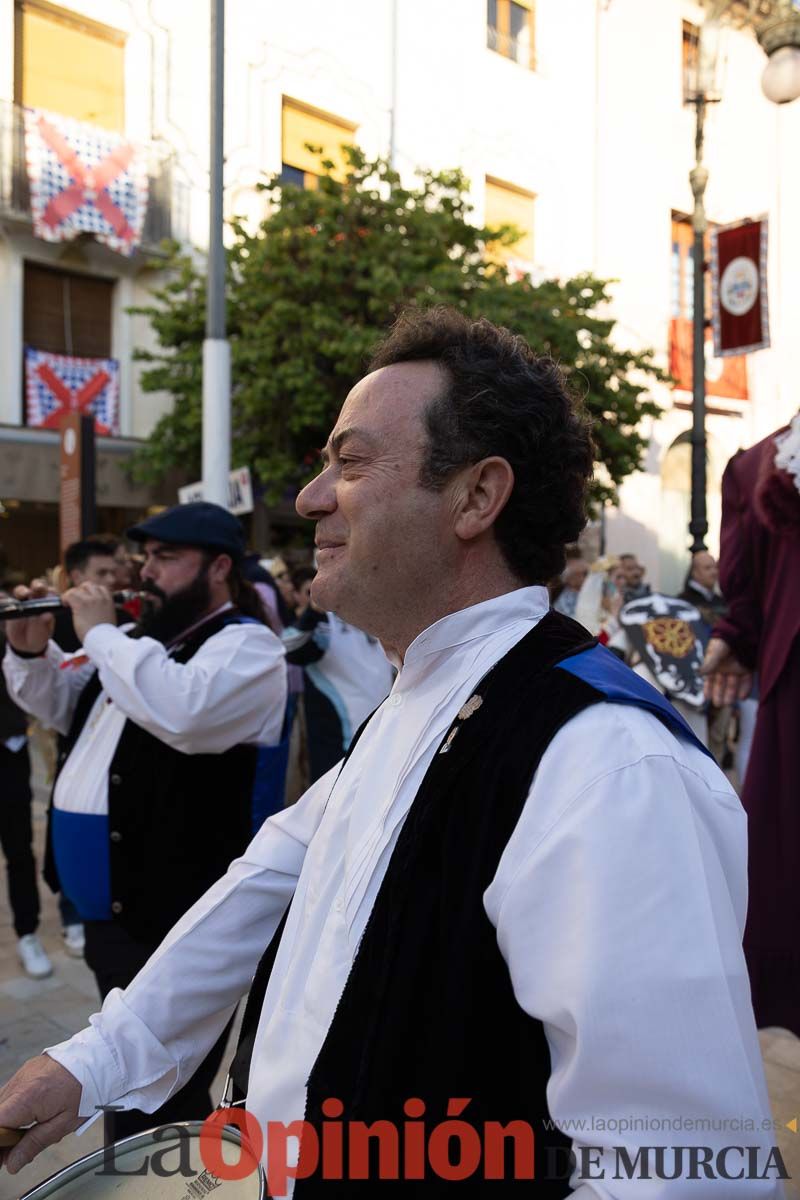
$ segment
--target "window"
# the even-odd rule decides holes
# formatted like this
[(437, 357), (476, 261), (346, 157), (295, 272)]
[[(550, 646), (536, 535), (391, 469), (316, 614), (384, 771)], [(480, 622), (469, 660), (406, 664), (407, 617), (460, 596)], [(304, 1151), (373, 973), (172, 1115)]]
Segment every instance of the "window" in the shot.
[(534, 256), (534, 216), (535, 194), (515, 185), (487, 176), (485, 183), (485, 226), (495, 228), (505, 225), (514, 225), (522, 234), (521, 239), (509, 247), (495, 243), (489, 245), (490, 255), (510, 265), (532, 263)]
[(535, 0), (487, 0), (487, 45), (491, 49), (529, 69), (535, 69), (535, 52), (534, 31), (535, 13), (534, 8)]
[(683, 98), (684, 105), (691, 102), (694, 98), (697, 90), (697, 77), (699, 61), (699, 54), (700, 32), (699, 27), (683, 20), (682, 27), (682, 64)]
[(321, 158), (307, 148), (307, 144), (322, 148), (322, 158), (330, 160), (334, 163), (333, 176), (339, 180), (345, 176), (346, 160), (341, 146), (354, 144), (357, 125), (284, 96), (282, 114), (282, 177), (286, 182), (313, 188), (321, 172)]
[(24, 267), (23, 332), (24, 345), (49, 352), (87, 357), (111, 358), (112, 293), (114, 284), (112, 280), (74, 273), (26, 262)]
[(681, 247), (677, 241), (673, 241), (672, 245), (671, 268), (671, 282), (670, 313), (671, 317), (678, 317), (681, 313), (682, 294), (681, 289)]
[(124, 64), (125, 38), (121, 32), (62, 10), (42, 0), (17, 0), (15, 7), (15, 101), (21, 105), (41, 108), (115, 131), (124, 131)]
[[(690, 218), (674, 214), (672, 220), (670, 296), (670, 374), (675, 378), (677, 388), (692, 391), (693, 363), (693, 349), (694, 267), (693, 252), (694, 234)], [(712, 352), (712, 330), (706, 327), (706, 394), (742, 400), (749, 398), (745, 356), (735, 356), (716, 359)], [(710, 274), (706, 274), (705, 303), (706, 314), (710, 313)], [(709, 247), (707, 242), (705, 254), (708, 259)]]
[(691, 222), (685, 218), (673, 217), (672, 224), (671, 317), (692, 319), (693, 311), (693, 276), (694, 272), (693, 251), (694, 234)]

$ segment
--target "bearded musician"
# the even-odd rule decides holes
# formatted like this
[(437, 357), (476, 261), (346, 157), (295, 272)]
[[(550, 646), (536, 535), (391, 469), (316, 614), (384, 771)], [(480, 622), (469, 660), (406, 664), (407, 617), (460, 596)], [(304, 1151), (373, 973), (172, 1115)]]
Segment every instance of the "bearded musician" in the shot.
[[(53, 617), (43, 615), (10, 623), (4, 668), (10, 694), (21, 707), (64, 735), (49, 815), (45, 876), (50, 886), (72, 897), (85, 924), (85, 956), (104, 999), (113, 989), (126, 988), (174, 924), (245, 849), (250, 837), (250, 805), (257, 745), (278, 742), (286, 703), (284, 652), (280, 639), (267, 627), (258, 596), (240, 572), (245, 549), (240, 522), (219, 505), (199, 502), (172, 508), (131, 529), (127, 535), (144, 546), (142, 586), (146, 596), (142, 620), (126, 630), (117, 629), (113, 598), (105, 587), (86, 581), (63, 595), (84, 653), (69, 657), (51, 640)], [(224, 1052), (227, 1028), (189, 1081), (157, 1112), (159, 1122), (204, 1118), (213, 1108), (208, 1091)], [(127, 1136), (155, 1123), (136, 1109), (116, 1116), (114, 1136)]]

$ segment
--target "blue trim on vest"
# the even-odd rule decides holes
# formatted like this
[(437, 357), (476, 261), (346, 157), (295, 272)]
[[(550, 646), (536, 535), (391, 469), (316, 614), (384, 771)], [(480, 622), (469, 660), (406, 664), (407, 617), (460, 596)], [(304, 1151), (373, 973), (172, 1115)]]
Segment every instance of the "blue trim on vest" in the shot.
[(82, 920), (111, 920), (110, 858), (109, 853), (109, 814), (77, 813), (53, 807), (51, 815), (53, 847), (62, 895), (68, 896), (77, 910)]
[(599, 645), (567, 658), (558, 663), (558, 667), (569, 672), (605, 695), (608, 701), (643, 708), (653, 713), (677, 736), (690, 741), (713, 760), (713, 756), (697, 737), (683, 717), (659, 691), (629, 668), (614, 654), (605, 647)]

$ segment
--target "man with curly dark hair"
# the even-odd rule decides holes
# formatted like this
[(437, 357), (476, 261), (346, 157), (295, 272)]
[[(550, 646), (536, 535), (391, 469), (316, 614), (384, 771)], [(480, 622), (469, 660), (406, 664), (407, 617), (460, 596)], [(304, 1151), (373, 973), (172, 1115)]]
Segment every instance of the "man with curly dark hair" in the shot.
[[(318, 569), (312, 588), (313, 602), (379, 639), (399, 671), (390, 695), (358, 732), (346, 756), (289, 809), (266, 822), (244, 856), (190, 913), (125, 993), (95, 1018), (92, 1029), (49, 1052), (61, 1065), (34, 1060), (0, 1097), (0, 1123), (44, 1122), (40, 1142), (98, 1102), (157, 1106), (204, 1052), (255, 974), (232, 1072), (233, 1091), (263, 1129), (301, 1133), (300, 1161), (266, 1137), (269, 1194), (303, 1197), (369, 1195), (391, 1178), (402, 1196), (439, 1197), (445, 1181), (464, 1197), (523, 1194), (561, 1200), (574, 1184), (581, 1197), (638, 1198), (643, 1177), (658, 1200), (687, 1196), (698, 1156), (715, 1163), (698, 1185), (704, 1196), (776, 1196), (775, 1164), (765, 1132), (769, 1110), (740, 944), (745, 904), (745, 829), (742, 810), (728, 782), (670, 705), (570, 618), (550, 611), (546, 587), (582, 527), (593, 452), (586, 418), (556, 365), (506, 330), (441, 307), (401, 317), (346, 400), (323, 453), (323, 470), (298, 496), (298, 511), (316, 522)], [(689, 1116), (705, 1120), (699, 1149), (690, 1134), (653, 1134)], [(754, 1129), (735, 1164), (727, 1117)], [(663, 1149), (660, 1175), (646, 1161), (655, 1143)], [(324, 1149), (334, 1124), (344, 1157)], [(34, 1152), (28, 1132), (11, 1165)], [(499, 1147), (483, 1140), (498, 1127), (509, 1134)], [(357, 1133), (372, 1130), (372, 1154)]]

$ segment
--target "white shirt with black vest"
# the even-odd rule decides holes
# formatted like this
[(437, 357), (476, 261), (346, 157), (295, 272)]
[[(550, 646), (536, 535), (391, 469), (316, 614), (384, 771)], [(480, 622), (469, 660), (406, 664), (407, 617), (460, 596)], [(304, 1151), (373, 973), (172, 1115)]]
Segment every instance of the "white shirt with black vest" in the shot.
[[(279, 638), (265, 626), (250, 621), (228, 624), (206, 640), (188, 663), (174, 662), (169, 648), (149, 637), (131, 639), (123, 630), (109, 624), (97, 625), (87, 633), (82, 654), (66, 654), (51, 640), (42, 656), (21, 657), (8, 646), (3, 663), (10, 696), (25, 710), (62, 734), (67, 734), (80, 695), (96, 669), (99, 673), (100, 691), (57, 778), (53, 796), (53, 823), (57, 830), (59, 871), (62, 885), (85, 919), (101, 920), (110, 918), (107, 863), (103, 848), (108, 842), (109, 783), (119, 782), (110, 771), (126, 723), (129, 719), (165, 744), (185, 754), (220, 754), (241, 743), (274, 744), (279, 740), (285, 707), (286, 688), (284, 652)], [(192, 628), (198, 629), (234, 607), (228, 602)], [(106, 864), (105, 869), (86, 870), (87, 861)]]
[[(663, 1200), (781, 1196), (775, 1177), (759, 1180), (615, 1178), (615, 1147), (692, 1144), (756, 1146), (763, 1165), (774, 1137), (741, 944), (746, 908), (746, 824), (744, 812), (725, 776), (697, 746), (675, 738), (653, 714), (626, 705), (598, 702), (567, 723), (545, 751), (523, 810), (483, 900), (521, 1007), (543, 1023), (553, 1063), (547, 1098), (551, 1116), (577, 1146), (602, 1147), (591, 1172), (604, 1180), (580, 1182), (574, 1196), (607, 1200)], [(549, 604), (545, 588), (524, 588), (445, 617), (420, 634), (408, 649), (394, 686), (339, 775), (333, 768), (294, 805), (266, 822), (240, 860), (184, 916), (126, 992), (113, 991), (87, 1029), (48, 1051), (82, 1083), (81, 1114), (110, 1103), (153, 1110), (191, 1075), (226, 1023), (293, 896), (292, 906), (267, 991), (252, 1060), (248, 1109), (261, 1125), (303, 1119), (308, 1074), (323, 1043), (404, 819), (443, 735), (484, 674), (543, 617)], [(664, 1132), (666, 1125), (694, 1118), (708, 1122), (702, 1133)]]

